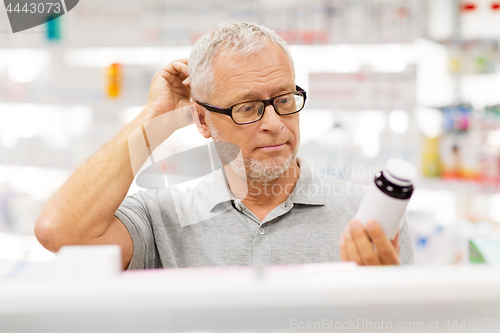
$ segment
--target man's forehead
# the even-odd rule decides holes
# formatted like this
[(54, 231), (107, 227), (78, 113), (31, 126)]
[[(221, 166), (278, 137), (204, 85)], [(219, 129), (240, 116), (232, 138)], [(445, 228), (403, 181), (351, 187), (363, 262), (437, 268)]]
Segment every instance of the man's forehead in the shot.
[[(234, 91), (237, 96), (242, 99), (248, 100), (253, 99), (258, 99), (262, 98), (262, 90), (260, 87), (256, 86), (252, 88), (242, 87), (241, 88), (235, 87)], [(269, 92), (272, 95), (282, 92), (295, 91), (295, 84), (288, 79), (284, 79), (282, 83), (273, 85), (270, 87)]]
[(237, 102), (244, 100), (259, 99), (264, 99), (263, 94), (275, 94), (283, 92), (295, 90), (295, 86), (292, 65), (286, 53), (281, 48), (275, 46), (263, 50), (259, 53), (243, 55), (237, 54), (232, 54), (226, 51), (218, 55), (214, 62), (213, 73), (218, 99), (231, 100), (238, 99)]
[(295, 84), (292, 79), (285, 77), (281, 77), (278, 82), (268, 83), (242, 82), (238, 84), (231, 85), (229, 89), (221, 89), (217, 88), (215, 97), (216, 99), (215, 103), (224, 103), (219, 106), (227, 107), (242, 102), (256, 100), (263, 100), (288, 92), (295, 91)]

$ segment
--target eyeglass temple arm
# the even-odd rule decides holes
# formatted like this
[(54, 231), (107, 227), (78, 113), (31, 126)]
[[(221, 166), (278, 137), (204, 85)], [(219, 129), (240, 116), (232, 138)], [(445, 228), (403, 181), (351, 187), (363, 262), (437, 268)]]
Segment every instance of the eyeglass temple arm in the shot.
[(222, 114), (231, 115), (231, 108), (221, 108), (213, 106), (197, 101), (194, 101), (198, 104), (202, 106), (208, 110), (209, 111), (218, 113)]
[(296, 90), (300, 92), (304, 95), (304, 102), (307, 98), (307, 93), (304, 89), (297, 85), (296, 86)]

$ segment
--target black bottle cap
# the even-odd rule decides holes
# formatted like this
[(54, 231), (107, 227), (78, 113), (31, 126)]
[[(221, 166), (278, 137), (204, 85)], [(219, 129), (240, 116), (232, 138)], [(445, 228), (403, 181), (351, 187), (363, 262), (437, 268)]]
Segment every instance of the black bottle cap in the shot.
[(402, 186), (394, 183), (388, 180), (384, 175), (383, 171), (378, 173), (375, 177), (374, 181), (376, 186), (384, 193), (393, 198), (398, 199), (408, 199), (412, 196), (413, 190), (413, 185), (409, 182), (407, 186)]

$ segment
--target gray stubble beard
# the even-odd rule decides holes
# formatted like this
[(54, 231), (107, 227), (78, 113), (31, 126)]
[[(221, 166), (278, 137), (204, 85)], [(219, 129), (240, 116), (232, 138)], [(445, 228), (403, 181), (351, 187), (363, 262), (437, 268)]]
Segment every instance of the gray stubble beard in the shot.
[[(282, 176), (294, 162), (300, 145), (299, 142), (293, 152), (287, 157), (279, 157), (278, 161), (275, 161), (270, 164), (253, 158), (249, 158), (241, 159), (241, 151), (237, 158), (229, 164), (236, 174), (241, 178), (245, 178), (251, 181), (263, 183), (268, 183)], [(207, 124), (210, 130), (212, 138), (215, 142), (225, 142), (221, 134), (217, 131), (213, 125), (208, 111), (207, 111), (205, 116)], [(224, 154), (224, 151), (218, 151), (219, 155)], [(226, 158), (223, 156), (219, 156), (221, 160)]]
[(287, 157), (279, 157), (278, 161), (274, 161), (269, 164), (264, 161), (260, 161), (252, 158), (250, 159), (245, 159), (245, 165), (247, 172), (247, 176), (250, 180), (262, 183), (268, 183), (282, 176), (288, 169), (294, 161), (296, 157), (299, 145), (297, 145), (296, 149)]

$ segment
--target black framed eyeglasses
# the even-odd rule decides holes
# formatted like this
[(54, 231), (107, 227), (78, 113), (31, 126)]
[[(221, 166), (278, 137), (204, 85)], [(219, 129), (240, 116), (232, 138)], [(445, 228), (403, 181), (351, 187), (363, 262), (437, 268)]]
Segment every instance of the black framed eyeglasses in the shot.
[(259, 121), (263, 117), (265, 110), (268, 105), (273, 105), (275, 112), (279, 115), (288, 115), (296, 113), (302, 110), (304, 107), (307, 96), (307, 92), (298, 86), (296, 86), (296, 91), (280, 95), (267, 100), (248, 101), (236, 104), (228, 108), (222, 108), (197, 101), (195, 102), (209, 111), (224, 114), (230, 116), (235, 124), (241, 125), (248, 124)]

